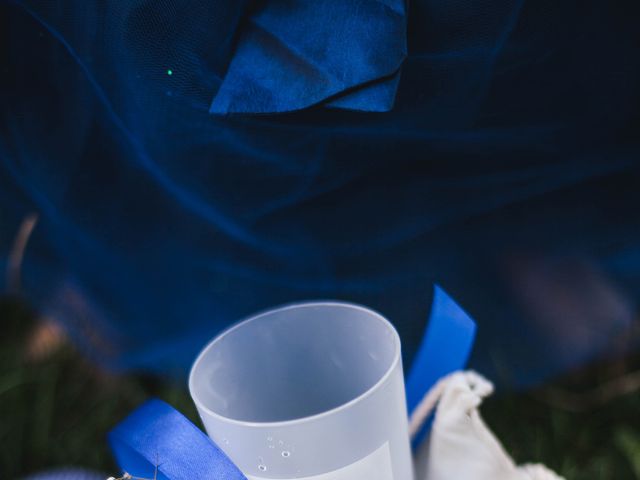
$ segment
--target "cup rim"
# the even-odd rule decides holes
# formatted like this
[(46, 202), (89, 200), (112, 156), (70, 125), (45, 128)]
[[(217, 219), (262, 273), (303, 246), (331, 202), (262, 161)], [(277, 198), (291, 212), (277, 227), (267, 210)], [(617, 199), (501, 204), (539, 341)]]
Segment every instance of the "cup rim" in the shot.
[[(393, 324), (380, 313), (370, 308), (355, 303), (333, 300), (324, 301), (296, 302), (268, 309), (252, 315), (236, 323), (215, 336), (199, 353), (190, 370), (188, 384), (190, 395), (200, 412), (205, 412), (209, 415), (223, 422), (239, 426), (261, 428), (272, 428), (292, 426), (315, 421), (347, 409), (373, 394), (380, 386), (385, 383), (392, 374), (401, 360), (401, 343), (399, 335)], [(203, 359), (215, 344), (232, 332), (250, 323), (268, 315), (300, 307), (320, 307), (318, 306), (348, 308), (365, 312), (385, 326), (392, 334), (394, 346), (393, 357), (388, 367), (378, 380), (366, 390), (348, 401), (330, 409), (319, 413), (302, 417), (278, 421), (264, 422), (249, 421), (228, 417), (216, 412), (205, 405), (197, 397), (194, 392), (194, 381), (195, 373)]]

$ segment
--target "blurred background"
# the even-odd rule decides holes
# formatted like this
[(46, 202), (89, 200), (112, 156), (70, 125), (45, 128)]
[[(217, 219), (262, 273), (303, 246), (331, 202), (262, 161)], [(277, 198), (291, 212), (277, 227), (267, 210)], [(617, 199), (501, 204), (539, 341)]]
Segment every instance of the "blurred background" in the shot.
[[(434, 283), (442, 286), (478, 323), (478, 336), (469, 365), (497, 383), (499, 393), (482, 407), (488, 423), (518, 462), (543, 462), (570, 479), (597, 478), (640, 479), (640, 318), (640, 101), (640, 5), (630, 1), (473, 0), (454, 2), (389, 0), (396, 10), (345, 0), (322, 3), (301, 1), (210, 0), (34, 1), (0, 1), (0, 322), (0, 478), (17, 478), (55, 466), (80, 466), (116, 474), (105, 440), (105, 432), (145, 399), (157, 395), (196, 420), (186, 389), (186, 372), (199, 349), (226, 326), (259, 310), (296, 300), (333, 298), (365, 304), (389, 317), (402, 336), (405, 371), (412, 363), (428, 318)], [(359, 78), (327, 91), (325, 78)], [(336, 35), (338, 18), (362, 34)], [(364, 65), (374, 73), (360, 79), (351, 69)], [(278, 81), (263, 83), (265, 71), (277, 73)]]

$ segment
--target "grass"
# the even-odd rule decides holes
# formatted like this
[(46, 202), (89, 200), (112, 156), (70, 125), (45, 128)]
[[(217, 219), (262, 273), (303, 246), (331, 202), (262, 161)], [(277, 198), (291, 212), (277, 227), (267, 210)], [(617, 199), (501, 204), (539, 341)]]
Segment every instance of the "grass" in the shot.
[(4, 333), (0, 342), (0, 442), (0, 479), (12, 479), (46, 468), (57, 466), (83, 466), (113, 474), (118, 472), (109, 452), (106, 440), (107, 431), (138, 405), (151, 396), (167, 401), (195, 421), (197, 414), (182, 384), (174, 384), (143, 376), (107, 376), (86, 363), (70, 347), (64, 347), (43, 362), (32, 363), (25, 359), (24, 350), (25, 339), (34, 324), (32, 312), (22, 303), (10, 300), (0, 301), (0, 316)]
[(487, 401), (482, 411), (486, 421), (519, 463), (542, 462), (568, 479), (576, 480), (599, 479), (640, 479), (640, 396), (632, 394), (620, 397), (602, 406), (580, 412), (572, 412), (550, 406), (529, 392), (500, 396)]
[[(25, 340), (34, 323), (34, 315), (22, 302), (4, 298), (0, 303), (0, 319), (3, 333), (0, 342), (0, 446), (0, 479), (17, 478), (36, 471), (56, 466), (82, 466), (113, 474), (118, 471), (109, 453), (105, 438), (106, 432), (129, 412), (152, 395), (167, 401), (196, 422), (197, 415), (183, 383), (175, 384), (144, 376), (107, 376), (83, 361), (70, 347), (65, 347), (43, 361), (30, 363), (25, 357)], [(640, 479), (640, 395), (632, 393), (614, 399), (602, 406), (577, 413), (551, 406), (535, 393), (502, 394), (488, 400), (482, 410), (485, 419), (518, 462), (543, 462), (569, 479)], [(563, 388), (588, 388), (600, 381), (599, 374), (591, 371), (587, 375), (574, 376), (559, 383)]]

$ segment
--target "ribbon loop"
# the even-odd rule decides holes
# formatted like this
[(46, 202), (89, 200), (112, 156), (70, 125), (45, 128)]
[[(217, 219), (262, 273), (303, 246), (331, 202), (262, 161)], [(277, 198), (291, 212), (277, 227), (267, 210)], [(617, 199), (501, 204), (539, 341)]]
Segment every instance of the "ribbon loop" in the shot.
[(109, 443), (116, 459), (121, 468), (132, 476), (160, 480), (192, 480), (196, 479), (227, 480), (247, 480), (243, 474), (214, 442), (184, 416), (167, 404), (157, 399), (153, 399), (146, 402), (115, 427), (109, 434)]

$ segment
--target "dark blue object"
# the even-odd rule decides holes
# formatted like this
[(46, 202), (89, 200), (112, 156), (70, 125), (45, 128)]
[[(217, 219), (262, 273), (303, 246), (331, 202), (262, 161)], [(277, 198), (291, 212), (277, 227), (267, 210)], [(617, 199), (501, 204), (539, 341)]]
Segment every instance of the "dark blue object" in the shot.
[(108, 477), (106, 474), (90, 471), (85, 469), (69, 467), (65, 468), (63, 467), (49, 470), (37, 473), (24, 478), (23, 480), (104, 480)]
[[(478, 321), (479, 333), (470, 365), (500, 383), (528, 384), (601, 356), (630, 351), (639, 341), (630, 335), (640, 296), (640, 228), (637, 221), (640, 143), (640, 65), (637, 2), (595, 1), (578, 2), (493, 0), (461, 1), (413, 0), (405, 10), (395, 1), (329, 2), (211, 0), (27, 1), (0, 2), (0, 257), (8, 255), (21, 220), (33, 210), (41, 214), (23, 259), (23, 291), (45, 313), (61, 320), (87, 354), (108, 367), (184, 374), (202, 343), (239, 318), (274, 305), (315, 298), (337, 298), (371, 306), (392, 320), (400, 333), (407, 366), (418, 349), (433, 283), (441, 284)], [(316, 63), (311, 75), (298, 74), (304, 58)], [(325, 84), (320, 71), (336, 68)]]

